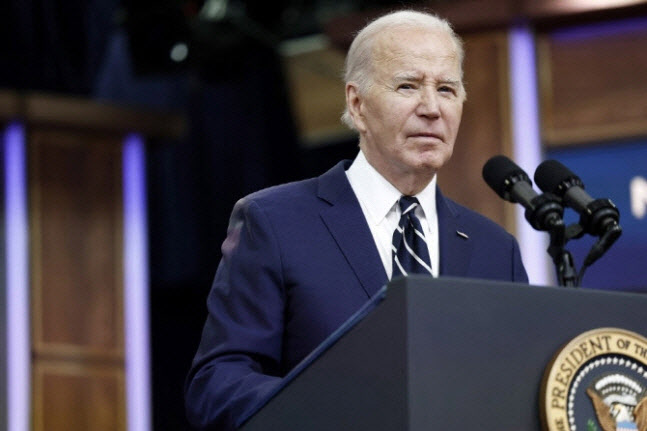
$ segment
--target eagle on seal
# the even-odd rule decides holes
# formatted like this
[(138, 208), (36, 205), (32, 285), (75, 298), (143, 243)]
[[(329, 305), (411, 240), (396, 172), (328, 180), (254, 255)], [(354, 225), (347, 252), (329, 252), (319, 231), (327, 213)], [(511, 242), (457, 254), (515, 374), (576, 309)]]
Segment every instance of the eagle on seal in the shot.
[(586, 391), (592, 402), (598, 422), (604, 431), (647, 431), (647, 389), (634, 380), (622, 374), (614, 373), (604, 375), (595, 381)]

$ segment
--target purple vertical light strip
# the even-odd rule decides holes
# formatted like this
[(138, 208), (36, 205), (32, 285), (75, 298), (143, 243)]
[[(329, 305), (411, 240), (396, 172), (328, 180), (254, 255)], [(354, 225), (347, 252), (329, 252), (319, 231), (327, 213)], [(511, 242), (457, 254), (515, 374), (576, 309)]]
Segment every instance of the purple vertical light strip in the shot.
[(6, 270), (7, 356), (7, 431), (26, 431), (30, 429), (30, 390), (31, 386), (30, 373), (31, 362), (30, 357), (29, 319), (28, 233), (26, 161), (26, 147), (24, 126), (18, 123), (12, 123), (7, 128), (4, 135), (5, 211)]
[[(510, 82), (511, 94), (513, 147), (513, 156), (517, 164), (521, 167), (532, 177), (535, 169), (542, 159), (541, 152), (539, 106), (537, 91), (538, 85), (536, 65), (534, 35), (530, 28), (524, 26), (511, 28), (509, 35)], [(545, 251), (547, 247), (548, 239), (546, 233), (535, 231), (525, 219), (522, 207), (518, 205), (516, 215), (516, 235), (519, 241), (523, 261), (532, 284), (554, 284), (549, 271), (549, 261)]]
[(140, 135), (132, 134), (126, 137), (123, 146), (123, 188), (124, 210), (124, 295), (126, 378), (127, 426), (128, 431), (151, 431), (151, 403), (149, 313), (148, 239), (146, 197), (146, 181), (144, 141)]
[(608, 38), (618, 36), (626, 36), (635, 33), (644, 33), (647, 29), (647, 20), (644, 16), (616, 21), (609, 21), (592, 24), (561, 28), (551, 32), (551, 39), (557, 42), (573, 42), (577, 41), (581, 42), (598, 38)]

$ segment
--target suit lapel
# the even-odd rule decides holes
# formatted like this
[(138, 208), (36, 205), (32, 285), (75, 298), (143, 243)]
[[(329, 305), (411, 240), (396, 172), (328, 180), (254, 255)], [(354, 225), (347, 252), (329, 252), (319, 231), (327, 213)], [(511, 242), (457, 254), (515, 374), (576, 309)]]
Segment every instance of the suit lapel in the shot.
[(345, 172), (351, 161), (345, 161), (338, 164), (319, 178), (318, 196), (330, 205), (321, 211), (321, 217), (360, 282), (368, 297), (373, 296), (382, 286), (388, 282), (387, 276), (373, 238), (358, 201), (347, 179)]
[[(350, 165), (351, 161), (344, 161), (339, 163), (326, 173), (319, 177), (318, 196), (329, 204), (320, 214), (325, 224), (369, 297), (373, 296), (388, 280), (373, 238), (358, 201), (347, 179), (345, 171)], [(463, 236), (471, 233), (461, 227), (459, 213), (453, 202), (443, 196), (438, 188), (436, 198), (438, 217), (440, 264), (440, 276), (467, 276), (472, 252), (472, 240)]]
[(440, 266), (440, 276), (466, 276), (468, 272), (471, 257), (472, 245), (471, 240), (462, 235), (470, 235), (461, 227), (459, 215), (453, 203), (447, 199), (441, 194), (439, 189), (437, 189), (437, 203), (439, 238)]

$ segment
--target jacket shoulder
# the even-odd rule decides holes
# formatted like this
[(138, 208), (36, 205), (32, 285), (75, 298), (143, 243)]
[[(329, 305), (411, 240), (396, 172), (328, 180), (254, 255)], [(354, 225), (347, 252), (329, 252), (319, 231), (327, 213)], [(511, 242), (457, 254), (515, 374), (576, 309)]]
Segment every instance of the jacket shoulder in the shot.
[(461, 225), (469, 226), (478, 232), (500, 235), (506, 237), (512, 238), (513, 236), (500, 225), (489, 218), (481, 214), (446, 197), (445, 198), (448, 206), (453, 213), (458, 216)]

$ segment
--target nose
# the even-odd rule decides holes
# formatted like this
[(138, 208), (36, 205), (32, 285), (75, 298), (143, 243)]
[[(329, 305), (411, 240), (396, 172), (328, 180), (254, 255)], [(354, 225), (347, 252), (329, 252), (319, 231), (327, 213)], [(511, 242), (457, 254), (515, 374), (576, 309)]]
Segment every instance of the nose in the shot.
[(440, 115), (440, 108), (439, 104), (438, 95), (434, 89), (426, 88), (420, 92), (420, 96), (416, 111), (417, 115), (424, 117), (431, 118), (438, 118)]

